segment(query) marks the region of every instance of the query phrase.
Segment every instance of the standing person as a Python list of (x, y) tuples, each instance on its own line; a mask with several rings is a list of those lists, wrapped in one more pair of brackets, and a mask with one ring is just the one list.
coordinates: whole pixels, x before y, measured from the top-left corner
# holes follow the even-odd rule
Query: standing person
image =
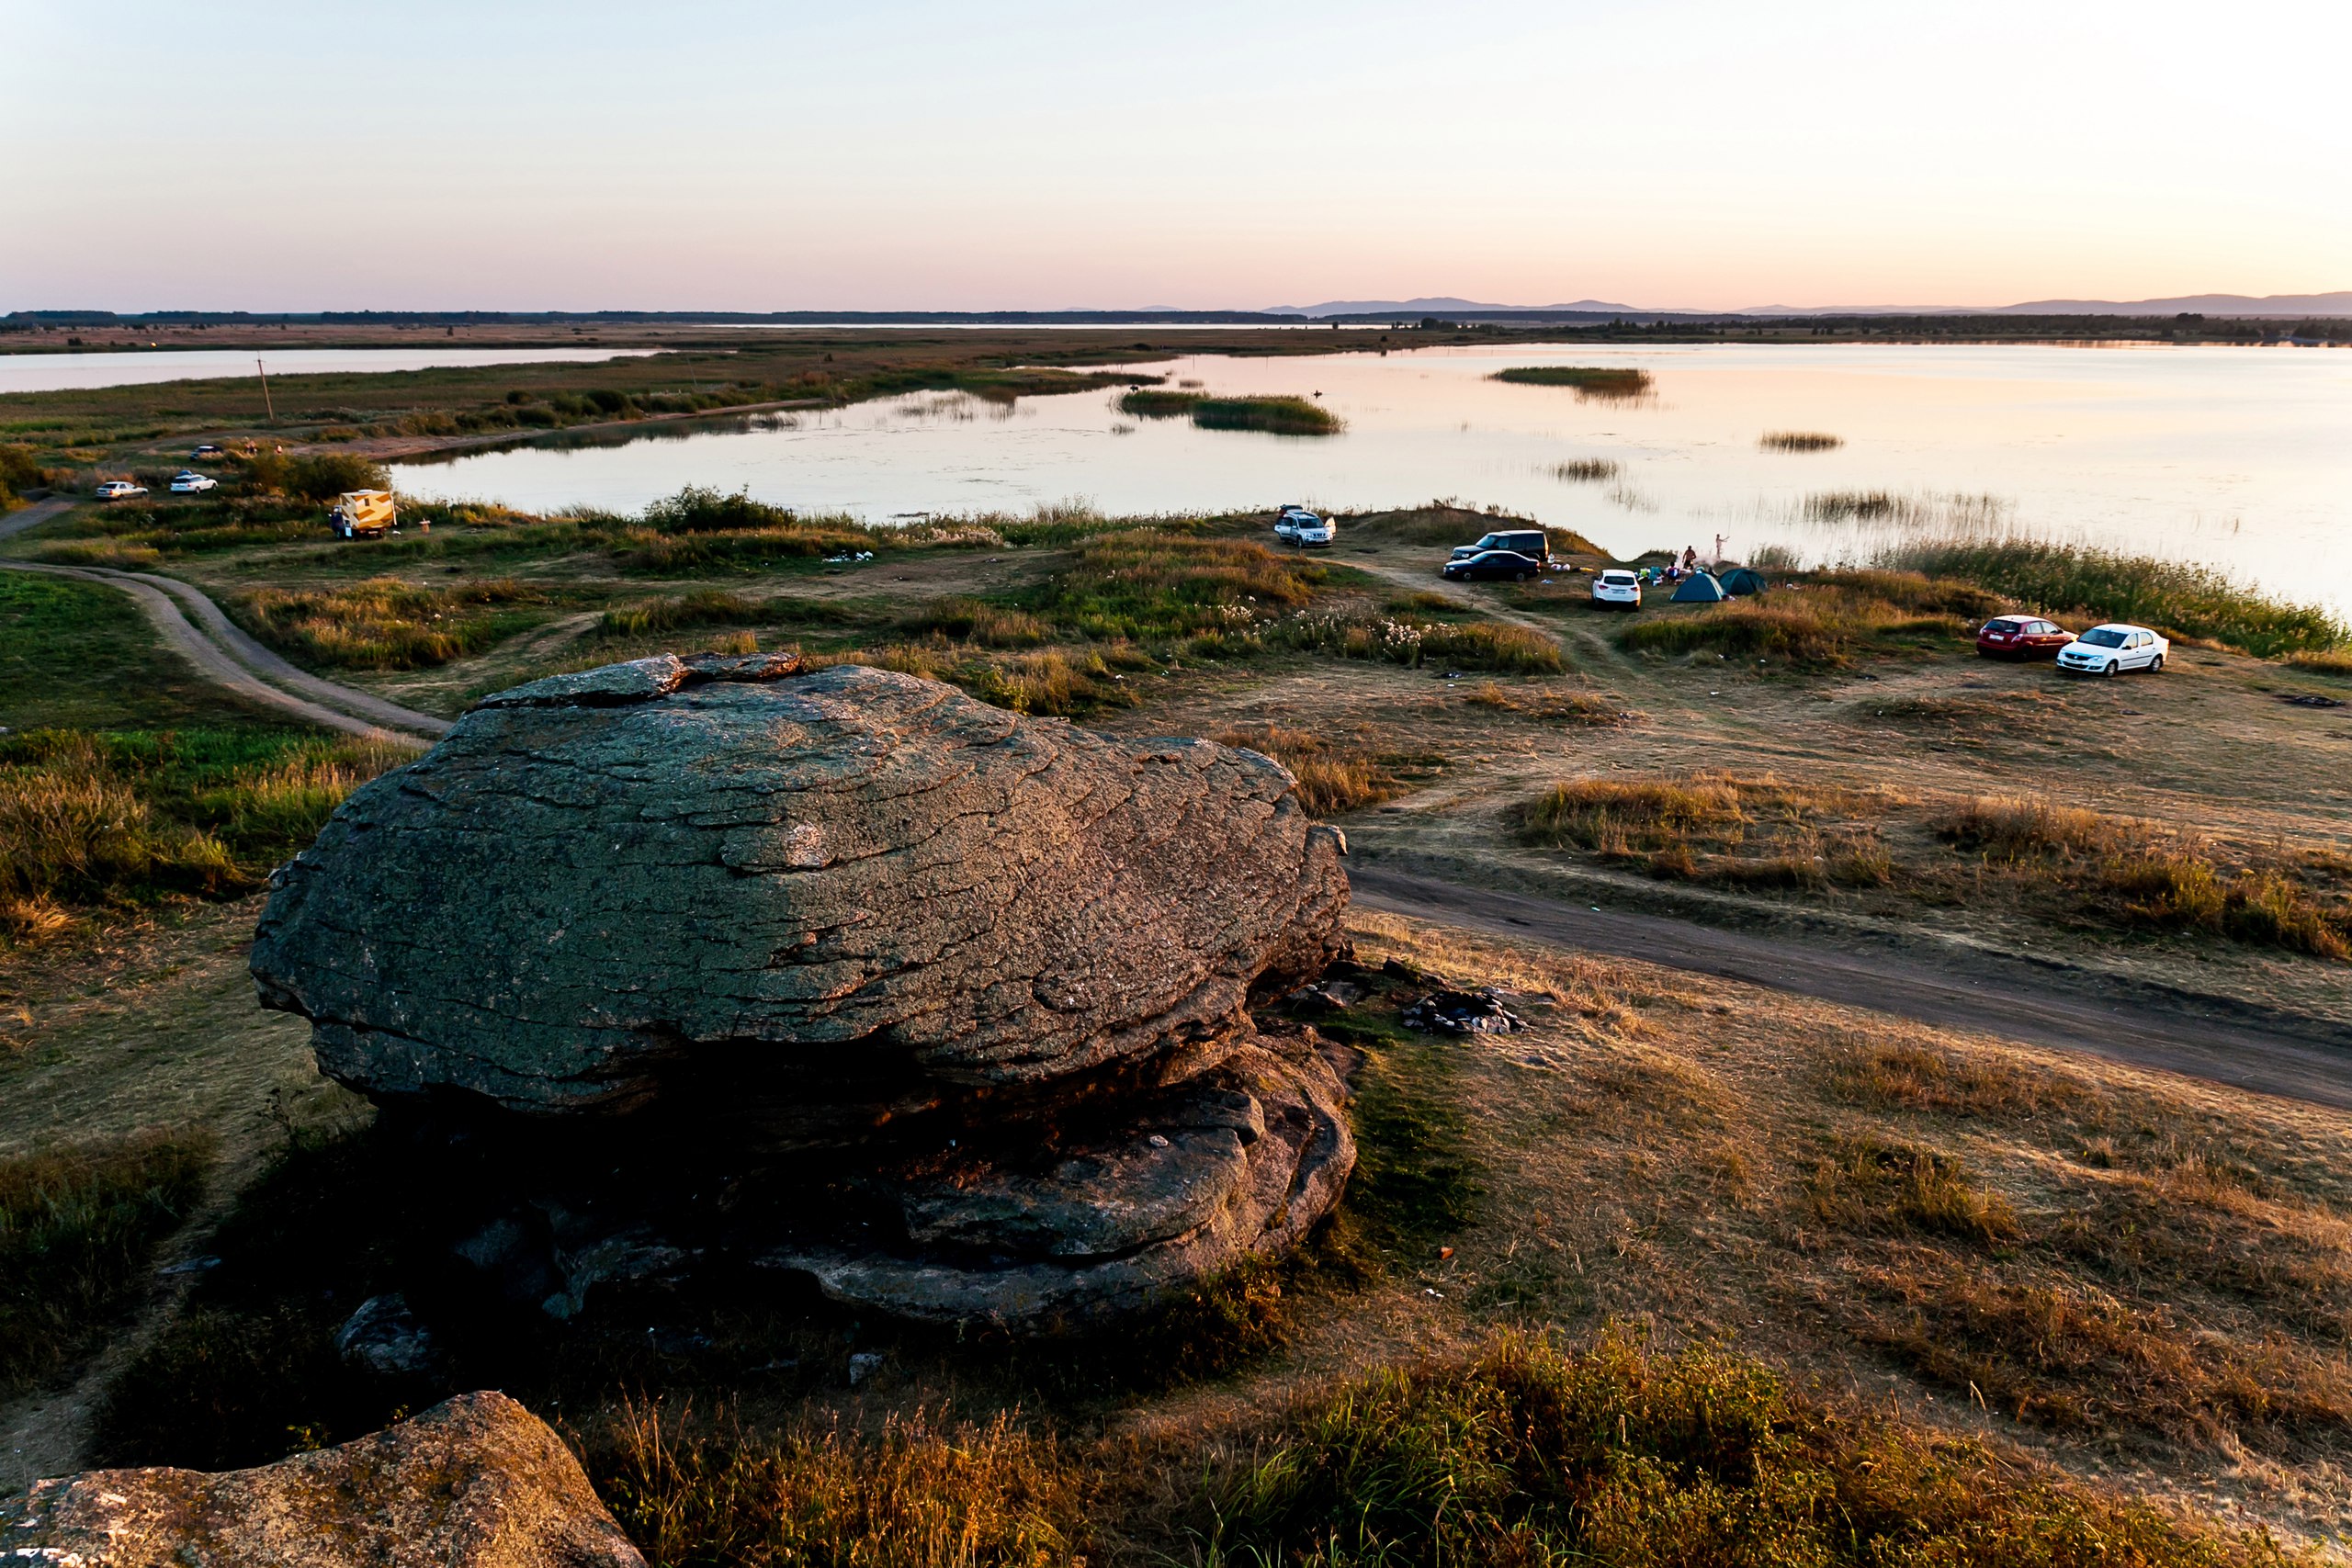
[(1682, 570), (1687, 574), (1697, 570), (1698, 561), (1694, 546), (1686, 546), (1682, 559)]

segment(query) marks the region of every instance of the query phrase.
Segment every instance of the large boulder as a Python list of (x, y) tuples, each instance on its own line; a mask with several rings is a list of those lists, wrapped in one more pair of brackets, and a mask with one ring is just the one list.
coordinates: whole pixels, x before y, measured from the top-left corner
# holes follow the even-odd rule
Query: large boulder
[(443, 1258), (504, 1303), (569, 1318), (598, 1290), (668, 1285), (720, 1256), (804, 1275), (838, 1300), (919, 1317), (1025, 1325), (1119, 1310), (1239, 1258), (1290, 1247), (1335, 1203), (1354, 1160), (1334, 1057), (1310, 1033), (1261, 1032), (1250, 998), (1313, 976), (1337, 951), (1347, 891), (1339, 835), (1309, 820), (1288, 773), (1258, 753), (1191, 739), (1125, 740), (989, 707), (936, 682), (853, 665), (805, 673), (789, 656), (654, 658), (535, 682), (483, 700), (424, 759), (356, 792), (277, 882), (251, 955), (263, 1002), (309, 1016), (322, 1068), (479, 1160)]
[(1347, 891), (1335, 833), (1311, 824), (1284, 770), (1257, 754), (1198, 740), (1125, 740), (1010, 714), (927, 680), (850, 664), (798, 675), (788, 660), (651, 659), (534, 683), (485, 699), (421, 761), (357, 792), (277, 881), (251, 955), (263, 1003), (308, 1016), (322, 1068), (378, 1100), (455, 1089), (533, 1115), (695, 1100), (783, 1147), (836, 1145), (896, 1118), (980, 1093), (1015, 1100), (1091, 1075), (1168, 1082), (1204, 1070), (1245, 1039), (1250, 987), (1316, 972), (1331, 953)]
[(0, 1559), (92, 1568), (644, 1568), (644, 1561), (600, 1502), (573, 1455), (548, 1427), (502, 1393), (463, 1394), (412, 1419), (346, 1444), (252, 1469), (215, 1473), (164, 1468), (108, 1470), (38, 1483), (25, 1495), (0, 1502)]

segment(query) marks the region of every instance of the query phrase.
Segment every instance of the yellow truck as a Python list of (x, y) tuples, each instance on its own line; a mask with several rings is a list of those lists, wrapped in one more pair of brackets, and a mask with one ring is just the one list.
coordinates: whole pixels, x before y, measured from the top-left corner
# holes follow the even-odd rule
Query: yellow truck
[(330, 527), (344, 539), (380, 536), (398, 526), (393, 495), (386, 490), (344, 492), (329, 513)]

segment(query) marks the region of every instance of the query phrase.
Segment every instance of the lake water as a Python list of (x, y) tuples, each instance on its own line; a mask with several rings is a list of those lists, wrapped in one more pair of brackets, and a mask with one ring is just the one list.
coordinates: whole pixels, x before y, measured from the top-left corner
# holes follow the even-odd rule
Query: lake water
[[(244, 350), (154, 350), (0, 355), (0, 393), (80, 389), (186, 380), (254, 377), (256, 354)], [(600, 348), (447, 348), (433, 349), (294, 349), (259, 354), (270, 376), (328, 372), (401, 371), (507, 364), (599, 361), (650, 354), (656, 351)]]
[[(848, 512), (877, 522), (917, 514), (1014, 512), (1072, 499), (1120, 514), (1303, 503), (1343, 511), (1453, 499), (1577, 529), (1614, 551), (1715, 543), (1733, 559), (1774, 544), (1811, 560), (1861, 559), (1904, 532), (1992, 528), (2211, 563), (2287, 596), (2352, 612), (2352, 352), (2280, 348), (1719, 344), (1649, 349), (1516, 345), (1299, 358), (1199, 356), (1136, 367), (1217, 392), (1313, 395), (1348, 422), (1344, 434), (1318, 439), (1196, 430), (1187, 421), (1136, 421), (1117, 412), (1117, 391), (1025, 400), (1010, 408), (929, 393), (603, 447), (526, 446), (401, 469), (401, 488), (435, 497), (493, 499), (532, 511), (582, 504), (628, 512), (687, 484), (712, 486), (809, 512)], [(1638, 367), (1655, 378), (1651, 394), (1628, 402), (1488, 378), (1507, 365)], [(1836, 450), (1794, 454), (1760, 448), (1764, 433), (1794, 430), (1839, 435)], [(1563, 477), (1562, 464), (1595, 458), (1617, 467), (1600, 480)], [(1879, 493), (1860, 513), (1835, 496)]]

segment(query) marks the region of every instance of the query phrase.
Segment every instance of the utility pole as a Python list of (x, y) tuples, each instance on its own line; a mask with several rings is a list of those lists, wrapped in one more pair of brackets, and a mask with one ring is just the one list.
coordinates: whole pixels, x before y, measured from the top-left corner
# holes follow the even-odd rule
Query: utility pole
[(266, 369), (261, 357), (256, 355), (256, 367), (265, 400), (266, 415), (268, 423), (274, 426), (274, 408), (271, 403), (266, 380)]

